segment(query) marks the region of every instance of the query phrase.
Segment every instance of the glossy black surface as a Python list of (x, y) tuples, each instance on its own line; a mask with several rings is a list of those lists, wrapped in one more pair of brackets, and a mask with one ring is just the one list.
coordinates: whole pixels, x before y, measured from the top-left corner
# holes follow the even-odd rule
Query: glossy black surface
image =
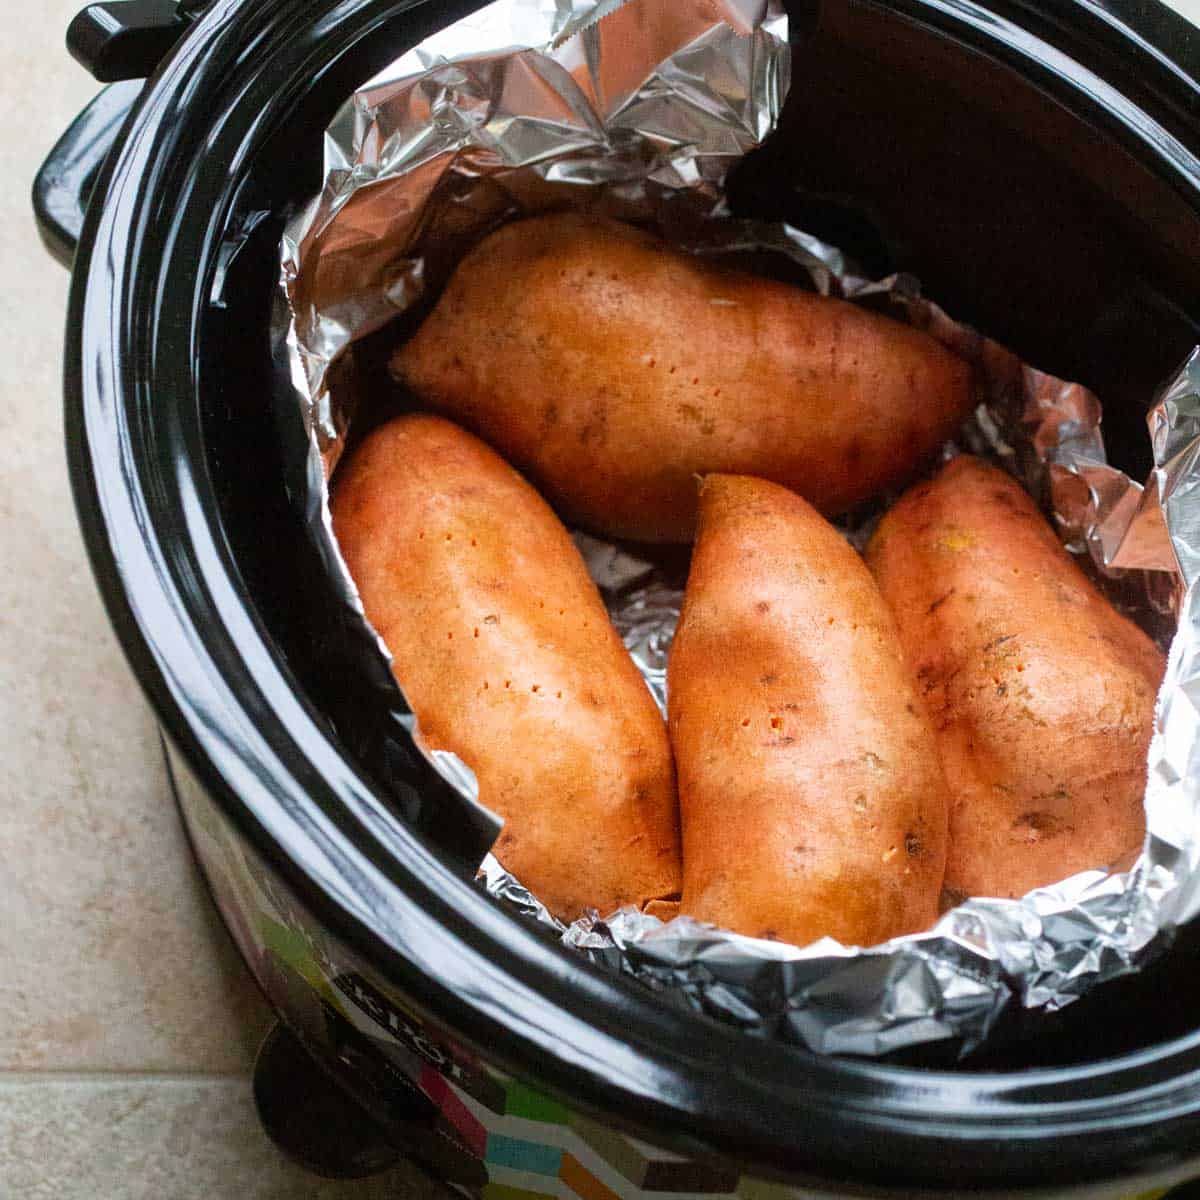
[(96, 178), (116, 142), (142, 86), (141, 80), (112, 85), (100, 93), (80, 114), (54, 146), (34, 180), (32, 191), (33, 208), (43, 244), (58, 261), (69, 267), (73, 260)]
[[(322, 1006), (322, 1019), (329, 1024), (341, 1072), (323, 1068), (321, 1059), (283, 1024), (276, 1025), (260, 1049), (254, 1068), (253, 1091), (256, 1110), (265, 1132), (282, 1151), (310, 1172), (327, 1178), (354, 1179), (377, 1174), (403, 1159), (424, 1168), (433, 1178), (479, 1188), (487, 1181), (481, 1164), (438, 1128), (439, 1110), (381, 1050), (330, 1007)], [(347, 1092), (340, 1080), (348, 1075), (386, 1101), (387, 1120), (379, 1121)], [(297, 987), (307, 993), (307, 1003), (312, 1006), (312, 993), (301, 980)]]
[(146, 78), (188, 28), (190, 6), (175, 0), (108, 0), (88, 5), (78, 13), (67, 30), (67, 46), (72, 55), (102, 83)]
[[(829, 1060), (764, 1044), (659, 1005), (624, 982), (590, 969), (509, 917), (466, 883), (462, 855), (414, 832), (402, 814), (427, 807), (435, 786), (413, 761), (409, 795), (398, 802), (372, 786), (336, 735), (322, 695), (332, 683), (312, 667), (313, 616), (326, 607), (289, 498), (270, 403), (270, 251), (284, 211), (318, 182), (317, 131), (343, 94), (426, 30), (465, 8), (384, 0), (219, 0), (161, 68), (100, 184), (107, 201), (90, 211), (77, 260), (67, 346), (67, 422), (72, 475), (89, 549), (116, 629), (156, 709), (204, 785), (316, 914), (380, 968), (424, 1012), (490, 1059), (604, 1119), (694, 1154), (726, 1154), (757, 1172), (823, 1184), (940, 1190), (1066, 1184), (1144, 1173), (1200, 1155), (1200, 1036), (1187, 1021), (1177, 1039), (1154, 1044), (1164, 1026), (1139, 1013), (1144, 1043), (1108, 1061), (1098, 1034), (1084, 1065), (1003, 1073), (950, 1072)], [(812, 21), (785, 134), (744, 169), (734, 199), (746, 211), (809, 203), (858, 214), (878, 253), (919, 271), (935, 296), (996, 328), (1026, 354), (1039, 350), (1098, 375), (1117, 367), (1117, 455), (1135, 461), (1139, 384), (1171, 369), (1170, 354), (1190, 336), (1197, 307), (1200, 182), (1192, 156), (1129, 104), (1001, 17), (972, 4), (904, 1), (893, 11), (827, 4)], [(1147, 50), (1147, 103), (1197, 145), (1188, 84)], [(1124, 357), (1105, 349), (1138, 314), (1126, 295), (1105, 292), (1143, 280), (1162, 342), (1135, 326)], [(1069, 304), (1015, 290), (1022, 280), (1068, 288)], [(884, 131), (922, 164), (912, 183)], [(244, 247), (232, 261), (220, 242), (232, 226)], [(1034, 89), (997, 64), (1020, 61)], [(1070, 236), (1074, 220), (1092, 214), (1086, 237)], [(1054, 183), (1031, 194), (1041, 165)], [(799, 145), (799, 128), (826, 142)], [(1062, 166), (1074, 146), (1085, 160)]]
[(282, 1025), (276, 1025), (260, 1048), (255, 1064), (253, 1090), (256, 1110), (262, 1126), (275, 1145), (309, 1171), (328, 1178), (355, 1179), (379, 1173), (400, 1160), (402, 1152), (389, 1142), (386, 1130), (329, 1079), (293, 1033)]

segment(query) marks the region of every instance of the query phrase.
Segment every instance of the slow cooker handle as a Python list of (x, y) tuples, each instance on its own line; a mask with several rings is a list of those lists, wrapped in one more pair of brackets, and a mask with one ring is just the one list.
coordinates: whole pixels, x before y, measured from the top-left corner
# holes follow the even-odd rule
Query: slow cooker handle
[(111, 83), (75, 120), (50, 153), (33, 182), (33, 204), (40, 235), (51, 254), (69, 268), (73, 261), (87, 207), (100, 170), (117, 141), (126, 119), (141, 90), (141, 80), (149, 76), (210, 0), (110, 0), (85, 7), (69, 24), (66, 41), (69, 50), (100, 82)]
[(98, 80), (105, 83), (146, 78), (187, 29), (210, 0), (107, 0), (107, 2), (90, 4), (73, 19), (67, 30), (67, 46), (71, 54)]
[(69, 268), (72, 264), (81, 233), (87, 208), (96, 180), (105, 161), (116, 144), (127, 117), (141, 91), (141, 81), (117, 83), (104, 89), (79, 115), (50, 152), (34, 180), (32, 195), (35, 216), (42, 241), (53, 257)]
[[(382, 1172), (404, 1159), (434, 1178), (478, 1190), (486, 1181), (485, 1167), (442, 1128), (440, 1109), (369, 1039), (346, 1025), (339, 1034), (336, 1047), (308, 1045), (281, 1021), (268, 1035), (259, 1052), (254, 1069), (253, 1092), (260, 1123), (275, 1146), (312, 1174), (335, 1179), (361, 1178)], [(346, 1090), (349, 1079), (371, 1092), (382, 1107), (374, 1114)], [(344, 1025), (330, 1010), (325, 1017)]]
[(380, 1172), (395, 1164), (402, 1155), (389, 1142), (382, 1127), (347, 1094), (343, 1093), (316, 1064), (299, 1039), (283, 1023), (277, 1023), (264, 1041), (256, 1060), (253, 1081), (254, 1100), (261, 1126), (274, 1145), (308, 1171), (327, 1178), (363, 1178)]

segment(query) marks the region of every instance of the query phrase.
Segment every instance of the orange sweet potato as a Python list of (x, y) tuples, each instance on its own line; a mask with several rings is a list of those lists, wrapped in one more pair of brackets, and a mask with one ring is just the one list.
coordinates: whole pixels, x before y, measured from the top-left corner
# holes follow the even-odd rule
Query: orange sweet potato
[(1084, 869), (1103, 868), (1136, 846), (1144, 835), (1143, 795), (1155, 697), (1164, 669), (1163, 656), (1144, 633), (1110, 606), (1078, 568), (1024, 490), (1005, 473), (969, 456), (954, 459), (931, 481), (912, 487), (882, 520), (867, 550), (867, 561), (897, 618), (910, 668), (937, 729), (942, 762), (952, 795), (946, 886), (965, 895), (1015, 897)]
[(722, 472), (753, 474), (786, 484), (827, 514), (845, 510), (904, 478), (954, 430), (975, 401), (969, 366), (924, 333), (858, 307), (686, 255), (644, 232), (613, 222), (564, 212), (511, 224), (488, 237), (463, 260), (428, 319), (392, 359), (392, 372), (430, 408), (470, 427), (529, 475), (566, 519), (611, 536), (666, 542), (691, 540), (696, 516), (695, 474)]
[(807, 502), (778, 485), (748, 477), (712, 475), (702, 485), (698, 534), (679, 625), (669, 659), (669, 727), (678, 770), (684, 853), (683, 912), (749, 935), (806, 943), (826, 934), (848, 943), (869, 944), (929, 926), (936, 919), (944, 865), (947, 791), (937, 758), (934, 736), (904, 662), (894, 621), (859, 556)]
[(506, 820), (494, 853), (562, 919), (671, 896), (680, 890), (677, 800), (665, 723), (612, 625), (571, 537), (539, 495), (511, 467), (473, 436), (437, 417), (407, 415), (372, 432), (335, 478), (332, 507), (335, 534), (368, 616), (394, 657), (394, 673), (417, 717), (425, 745), (455, 752), (477, 775), (481, 801)]

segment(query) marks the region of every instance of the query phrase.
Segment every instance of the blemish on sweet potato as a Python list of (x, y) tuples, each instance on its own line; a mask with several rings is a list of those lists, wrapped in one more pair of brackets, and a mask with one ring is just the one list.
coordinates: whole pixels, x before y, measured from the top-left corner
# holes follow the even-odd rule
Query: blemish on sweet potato
[(926, 615), (931, 615), (935, 612), (955, 594), (956, 589), (952, 587), (939, 597), (929, 604), (926, 610)]

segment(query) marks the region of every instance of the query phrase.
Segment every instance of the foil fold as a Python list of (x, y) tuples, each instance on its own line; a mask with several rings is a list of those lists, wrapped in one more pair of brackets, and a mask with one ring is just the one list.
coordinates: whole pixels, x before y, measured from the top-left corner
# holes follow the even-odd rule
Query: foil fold
[[(332, 535), (326, 487), (354, 415), (352, 390), (330, 388), (331, 371), (353, 343), (427, 301), (467, 249), (503, 221), (553, 208), (578, 207), (649, 225), (692, 254), (781, 254), (821, 293), (869, 305), (925, 330), (975, 365), (983, 385), (980, 407), (945, 454), (978, 452), (1013, 473), (1055, 518), (1065, 545), (1078, 553), (1113, 601), (1166, 641), (1178, 620), (1149, 756), (1146, 845), (1128, 869), (1087, 871), (1016, 900), (970, 899), (950, 910), (930, 931), (864, 949), (824, 939), (805, 948), (746, 938), (680, 916), (667, 923), (632, 909), (563, 925), (489, 854), (480, 867), (480, 885), (515, 912), (556, 930), (565, 944), (605, 967), (636, 978), (668, 1002), (818, 1052), (875, 1056), (938, 1041), (967, 1054), (1013, 1006), (1057, 1010), (1100, 983), (1136, 969), (1200, 910), (1200, 663), (1200, 348), (1168, 381), (1149, 412), (1154, 468), (1144, 488), (1106, 460), (1099, 399), (1081, 385), (1049, 377), (939, 309), (908, 276), (867, 280), (839, 250), (786, 225), (732, 219), (721, 196), (726, 172), (773, 131), (790, 83), (786, 20), (773, 0), (499, 0), (410, 50), (355, 93), (325, 132), (325, 187), (289, 225), (281, 246), (281, 294), (286, 311), (276, 332), (310, 443), (305, 502), (311, 533), (345, 602), (369, 636), (363, 641), (386, 659), (387, 648), (369, 627)], [(575, 537), (617, 628), (661, 709), (666, 703), (666, 658), (683, 594), (680, 568), (580, 533)], [(436, 768), (472, 799), (478, 798), (474, 777), (454, 756), (433, 751)], [(891, 498), (842, 521), (844, 535), (860, 547)]]

